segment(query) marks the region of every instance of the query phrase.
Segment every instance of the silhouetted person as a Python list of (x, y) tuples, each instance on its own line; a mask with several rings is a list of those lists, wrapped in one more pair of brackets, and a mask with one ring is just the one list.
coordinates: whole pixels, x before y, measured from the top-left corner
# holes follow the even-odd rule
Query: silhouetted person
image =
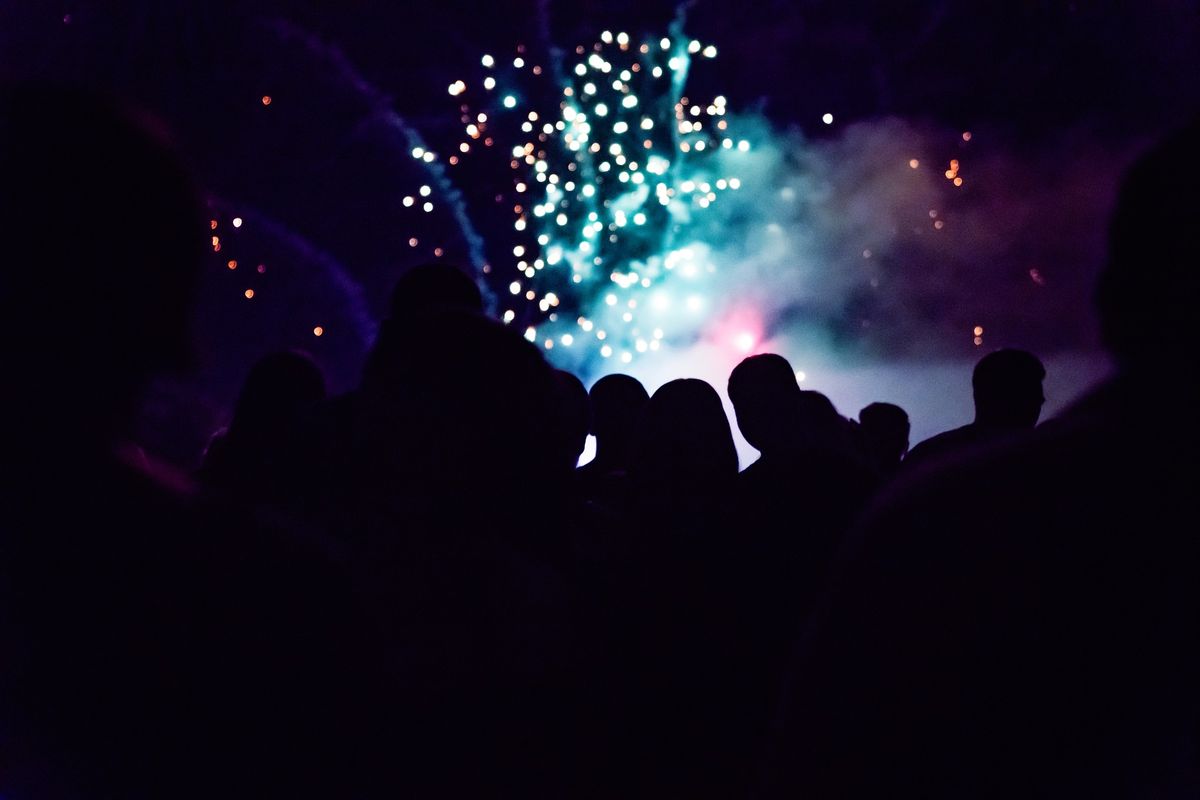
[(801, 391), (794, 372), (785, 358), (776, 354), (763, 354), (746, 358), (733, 369), (729, 381), (729, 395), (737, 416), (738, 426), (746, 440), (762, 454), (762, 458), (769, 458), (772, 454), (789, 453), (800, 448), (803, 431), (800, 422)]
[(795, 638), (819, 589), (823, 586), (834, 549), (854, 515), (864, 506), (873, 478), (855, 459), (847, 423), (824, 394), (800, 389), (791, 364), (777, 353), (747, 357), (731, 371), (728, 389), (739, 427), (747, 441), (761, 452), (760, 458), (738, 476), (736, 528), (739, 534), (728, 556), (730, 578), (736, 586), (738, 669), (727, 690), (738, 698), (742, 777), (749, 782), (753, 761), (766, 739), (773, 701)]
[(754, 527), (768, 527), (775, 542), (807, 540), (804, 557), (812, 565), (825, 560), (838, 536), (866, 500), (873, 478), (858, 460), (848, 425), (825, 394), (799, 388), (790, 363), (778, 354), (763, 354), (744, 359), (730, 374), (729, 393), (742, 434), (762, 455), (739, 476), (739, 513)]
[[(153, 373), (185, 367), (192, 358), (186, 317), (204, 243), (195, 234), (202, 213), (192, 194), (186, 175), (158, 138), (99, 101), (67, 90), (4, 89), (3, 164), (7, 176), (2, 191), (5, 243), (2, 307), (8, 325), (29, 335), (4, 339), (5, 368), (26, 387), (25, 424), (17, 427), (18, 442), (57, 458), (53, 445), (80, 442), (102, 449), (125, 433), (141, 390)], [(110, 238), (118, 227), (136, 237), (137, 246), (120, 247)]]
[[(380, 477), (401, 477), (436, 492), (431, 502), (472, 491), (496, 497), (528, 480), (539, 481), (561, 475), (565, 449), (558, 426), (559, 399), (555, 375), (536, 348), (507, 327), (474, 312), (445, 310), (390, 321), (392, 341), (376, 369), (366, 375), (359, 390), (366, 414), (372, 415), (364, 443), (380, 468)], [(494, 474), (500, 463), (512, 465), (512, 470)], [(586, 430), (586, 420), (574, 422), (574, 428)]]
[(802, 442), (804, 447), (834, 454), (843, 459), (865, 469), (864, 455), (856, 434), (853, 421), (841, 416), (831, 400), (821, 392), (813, 390), (802, 390), (799, 397), (801, 413)]
[(566, 723), (574, 719), (568, 596), (561, 572), (570, 555), (572, 512), (569, 484), (587, 426), (586, 392), (578, 381), (552, 370), (535, 347), (511, 329), (483, 316), (467, 291), (440, 293), (446, 286), (472, 287), (444, 269), (447, 282), (400, 282), (394, 305), (358, 389), (342, 402), (335, 443), (340, 459), (318, 490), (333, 488), (322, 519), (357, 567), (361, 590), (378, 610), (402, 711), (395, 719), (395, 749), (405, 792), (412, 796), (566, 796), (574, 742)]
[(266, 356), (252, 367), (236, 403), (232, 419), (226, 431), (213, 438), (200, 473), (204, 483), (247, 500), (275, 501), (294, 488), (297, 478), (297, 440), (312, 413), (325, 397), (325, 379), (318, 366), (306, 355), (296, 352), (283, 352)]
[(589, 429), (591, 412), (588, 393), (579, 378), (565, 370), (554, 370), (556, 405), (563, 450), (563, 465), (574, 471), (584, 450)]
[(631, 472), (634, 513), (645, 529), (643, 536), (645, 547), (675, 551), (679, 547), (692, 548), (703, 547), (718, 534), (724, 524), (737, 474), (738, 458), (729, 423), (718, 395), (710, 385), (699, 379), (677, 379), (664, 384), (651, 397), (642, 416), (637, 452)]
[(385, 359), (387, 350), (393, 346), (394, 327), (401, 322), (446, 311), (459, 311), (483, 314), (483, 302), (479, 288), (462, 270), (451, 264), (436, 262), (410, 268), (397, 280), (391, 296), (387, 318), (383, 320), (365, 368), (368, 377), (378, 361)]
[(586, 797), (604, 798), (625, 792), (634, 782), (627, 771), (638, 749), (630, 747), (629, 727), (636, 725), (636, 703), (630, 703), (630, 681), (637, 670), (634, 643), (641, 640), (629, 620), (640, 620), (643, 594), (632, 589), (630, 575), (636, 572), (644, 542), (640, 531), (630, 518), (630, 472), (640, 441), (643, 411), (650, 397), (641, 383), (629, 375), (618, 374), (601, 377), (590, 390), (591, 432), (596, 438), (596, 457), (576, 471), (576, 489), (584, 503), (578, 515), (582, 524), (575, 526), (573, 590), (576, 598), (581, 696), (580, 717), (589, 721), (578, 729), (581, 752), (587, 754), (580, 767), (587, 780)]
[(322, 796), (360, 789), (370, 737), (355, 692), (375, 683), (353, 640), (354, 620), (338, 589), (338, 573), (300, 541), (194, 504), (183, 478), (162, 467), (130, 463), (122, 456), (140, 388), (154, 374), (188, 365), (188, 311), (209, 231), (189, 178), (160, 135), (130, 114), (79, 90), (27, 86), (0, 89), (0, 260), (0, 315), (17, 335), (0, 338), (0, 353), (21, 408), (21, 424), (11, 426), (0, 458), (5, 476), (0, 527), (0, 711), (4, 737), (0, 792), (7, 798), (84, 797), (211, 797), (237, 785), (239, 793)]
[(685, 379), (667, 382), (652, 394), (643, 414), (638, 452), (631, 469), (630, 527), (636, 544), (610, 604), (616, 617), (609, 664), (614, 680), (624, 681), (606, 711), (621, 723), (613, 735), (615, 767), (603, 779), (612, 782), (603, 796), (709, 796), (729, 787), (728, 739), (735, 734), (725, 724), (730, 715), (724, 690), (729, 652), (720, 644), (731, 639), (730, 588), (724, 580), (723, 554), (734, 532), (729, 528), (731, 495), (739, 463), (727, 416), (717, 392), (703, 380)]
[(602, 377), (593, 386), (589, 394), (592, 418), (591, 432), (596, 439), (596, 452), (593, 460), (579, 469), (577, 474), (583, 487), (584, 496), (593, 499), (602, 498), (611, 500), (613, 494), (619, 494), (627, 476), (637, 448), (642, 415), (650, 397), (641, 382), (629, 375), (614, 374)]
[(1042, 386), (1046, 371), (1036, 356), (1025, 351), (1010, 349), (1000, 349), (985, 356), (977, 363), (972, 376), (975, 418), (972, 423), (934, 436), (913, 447), (905, 459), (906, 466), (921, 464), (998, 440), (1010, 435), (1032, 430), (1036, 425), (1045, 399)]
[[(320, 519), (341, 538), (351, 535), (345, 517), (352, 505), (358, 479), (355, 475), (355, 438), (369, 438), (359, 419), (363, 414), (361, 391), (356, 389), (331, 398), (318, 409), (310, 426), (303, 436), (300, 459), (303, 475), (292, 511), (300, 516)], [(390, 297), (387, 317), (381, 321), (379, 331), (364, 364), (362, 382), (381, 384), (394, 380), (389, 365), (395, 362), (401, 328), (421, 319), (428, 320), (442, 313), (483, 314), (483, 301), (478, 285), (457, 266), (442, 261), (410, 267), (397, 281)], [(423, 334), (431, 339), (438, 332), (430, 326)]]
[[(352, 542), (376, 606), (382, 610), (405, 707), (404, 719), (407, 788), (417, 796), (563, 796), (570, 763), (566, 720), (573, 719), (568, 686), (568, 598), (560, 569), (569, 560), (571, 512), (569, 487), (573, 471), (557, 378), (536, 347), (510, 328), (467, 309), (440, 308), (389, 320), (389, 341), (359, 389), (349, 427), (342, 513), (333, 522), (338, 540)], [(586, 418), (573, 422), (577, 442), (586, 430)], [(581, 385), (575, 402), (586, 410)]]
[(735, 656), (731, 648), (737, 618), (733, 586), (728, 579), (728, 554), (737, 547), (740, 531), (732, 526), (732, 495), (739, 462), (731, 428), (717, 392), (701, 379), (670, 380), (655, 391), (643, 413), (640, 446), (631, 471), (631, 522), (639, 545), (630, 561), (629, 577), (620, 582), (628, 594), (618, 595), (613, 607), (624, 611), (623, 638), (611, 651), (625, 660), (625, 667), (616, 671), (630, 681), (623, 695), (625, 728), (618, 738), (631, 752), (617, 763), (631, 766), (625, 785), (612, 788), (621, 796), (725, 796), (737, 779), (737, 760), (732, 753), (740, 732), (729, 723), (736, 717), (736, 696), (726, 690)]
[(474, 281), (459, 267), (443, 262), (433, 262), (409, 268), (396, 282), (390, 300), (389, 315), (390, 319), (403, 319), (418, 313), (427, 313), (442, 310), (455, 310), (482, 313), (484, 309), (481, 293)]
[(874, 464), (882, 476), (889, 477), (897, 472), (909, 447), (910, 422), (907, 414), (902, 407), (889, 403), (877, 402), (864, 407), (859, 413), (858, 421)]
[(643, 418), (639, 450), (634, 469), (638, 481), (645, 486), (698, 495), (710, 487), (725, 488), (737, 472), (738, 460), (729, 425), (719, 397), (710, 385), (698, 379), (678, 379), (666, 383), (655, 392), (647, 405)]
[(1102, 331), (1119, 368), (1115, 377), (1048, 425), (947, 466), (908, 474), (869, 515), (840, 560), (839, 576), (808, 636), (801, 642), (764, 795), (775, 797), (1195, 797), (1200, 795), (1200, 757), (1196, 734), (1200, 710), (1200, 639), (1195, 487), (1200, 428), (1195, 415), (1164, 414), (1161, 406), (1193, 408), (1197, 401), (1194, 308), (1200, 289), (1194, 234), (1200, 206), (1200, 126), (1194, 123), (1137, 161), (1124, 180), (1110, 228), (1109, 261), (1101, 276), (1098, 294)]

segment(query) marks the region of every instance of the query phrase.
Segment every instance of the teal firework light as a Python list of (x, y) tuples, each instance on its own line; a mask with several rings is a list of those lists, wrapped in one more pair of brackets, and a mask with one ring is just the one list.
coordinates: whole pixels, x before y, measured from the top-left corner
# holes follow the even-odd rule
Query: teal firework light
[(495, 195), (498, 204), (512, 213), (512, 251), (494, 256), (486, 269), (504, 322), (515, 326), (556, 361), (570, 367), (601, 360), (626, 364), (659, 350), (662, 344), (695, 336), (709, 303), (707, 292), (717, 267), (710, 259), (702, 221), (705, 210), (742, 185), (736, 174), (739, 155), (750, 149), (749, 141), (734, 138), (724, 96), (702, 99), (686, 93), (690, 71), (717, 56), (716, 47), (678, 34), (637, 42), (626, 33), (603, 32), (597, 42), (541, 65), (521, 47), (511, 61), (483, 55), (484, 76), (479, 87), (457, 80), (448, 89), (462, 101), (463, 139), (448, 160), (452, 166), (474, 157), (508, 158), (510, 184)]

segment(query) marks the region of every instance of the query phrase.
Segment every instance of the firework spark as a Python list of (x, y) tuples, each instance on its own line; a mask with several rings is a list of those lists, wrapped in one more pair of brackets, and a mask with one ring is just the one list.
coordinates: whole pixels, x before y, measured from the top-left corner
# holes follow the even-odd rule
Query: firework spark
[(579, 364), (596, 357), (628, 363), (671, 340), (693, 335), (703, 317), (716, 267), (698, 229), (705, 210), (741, 186), (736, 163), (750, 148), (750, 142), (732, 137), (726, 97), (718, 96), (702, 102), (686, 93), (689, 73), (696, 65), (716, 58), (717, 47), (678, 35), (637, 42), (626, 33), (605, 31), (591, 47), (577, 47), (563, 63), (546, 66), (520, 46), (512, 60), (484, 54), (482, 78), (473, 83), (456, 78), (448, 92), (460, 101), (462, 136), (448, 162), (462, 172), (472, 158), (507, 159), (507, 181), (495, 198), (512, 213), (512, 242), (490, 262), (489, 279), (501, 300), (500, 316), (564, 364)]

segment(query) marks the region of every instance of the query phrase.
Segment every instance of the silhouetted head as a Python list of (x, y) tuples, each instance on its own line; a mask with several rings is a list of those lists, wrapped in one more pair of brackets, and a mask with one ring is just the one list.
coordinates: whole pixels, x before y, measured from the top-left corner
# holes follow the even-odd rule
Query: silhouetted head
[(153, 373), (188, 365), (191, 356), (188, 317), (207, 233), (204, 216), (186, 171), (158, 132), (124, 110), (81, 90), (41, 86), (21, 86), (0, 90), (0, 296), (0, 315), (8, 332), (0, 345), (11, 380), (33, 399), (31, 414), (58, 415), (52, 406), (71, 405), (73, 418), (64, 420), (103, 436), (126, 423), (140, 388)]
[(304, 414), (316, 407), (326, 396), (325, 379), (319, 367), (306, 355), (295, 352), (281, 352), (265, 356), (253, 366), (238, 398), (229, 431), (230, 437), (251, 438), (269, 436), (271, 432), (290, 430)]
[(1026, 351), (1011, 349), (1000, 349), (983, 357), (976, 365), (972, 380), (977, 423), (1008, 428), (1032, 428), (1036, 425), (1044, 400), (1042, 383), (1045, 376), (1045, 369), (1037, 357)]
[(641, 418), (650, 396), (641, 382), (629, 375), (614, 374), (602, 377), (593, 386), (589, 394), (592, 414), (591, 432), (597, 439), (597, 458), (609, 460), (614, 468), (626, 469), (640, 430)]
[(572, 373), (562, 370), (554, 370), (556, 404), (562, 441), (564, 465), (571, 469), (576, 466), (584, 449), (590, 425), (590, 406), (588, 392), (580, 380)]
[(398, 280), (393, 290), (389, 310), (390, 319), (400, 319), (416, 314), (450, 310), (458, 310), (482, 313), (483, 303), (480, 290), (473, 280), (457, 267), (441, 262), (420, 265), (409, 269)]
[(707, 382), (695, 379), (680, 379), (668, 382), (658, 389), (649, 400), (643, 419), (643, 430), (640, 454), (635, 469), (640, 478), (647, 483), (672, 485), (691, 491), (698, 491), (734, 477), (738, 470), (738, 459), (729, 423), (718, 394)]
[(796, 445), (798, 401), (801, 392), (793, 369), (785, 358), (776, 354), (762, 354), (746, 358), (734, 368), (729, 378), (728, 393), (735, 410), (738, 426), (748, 443), (763, 453), (787, 448)]
[(1200, 119), (1148, 152), (1131, 167), (1123, 182), (1109, 229), (1109, 257), (1098, 286), (1098, 301), (1104, 340), (1123, 368), (1155, 368), (1160, 364), (1169, 377), (1194, 368), (1197, 337), (1196, 308), (1200, 298), (1200, 255), (1195, 242), (1200, 210)]
[(830, 452), (843, 451), (850, 447), (849, 433), (847, 429), (847, 420), (840, 415), (831, 400), (823, 393), (813, 390), (801, 390), (798, 396), (800, 443), (805, 447)]
[(907, 413), (900, 407), (890, 403), (876, 402), (867, 406), (860, 411), (858, 418), (860, 429), (870, 448), (877, 465), (884, 469), (891, 469), (898, 465), (909, 447), (910, 422)]
[(450, 312), (483, 313), (483, 303), (479, 288), (463, 271), (449, 264), (434, 262), (410, 268), (399, 278), (392, 293), (388, 317), (382, 321), (377, 337), (366, 360), (363, 376), (364, 383), (389, 381), (393, 378), (379, 372), (395, 361), (389, 351), (396, 345), (397, 326), (409, 326), (419, 319)]
[(510, 495), (515, 486), (540, 487), (545, 480), (562, 472), (562, 446), (554, 424), (558, 408), (553, 374), (538, 349), (511, 329), (485, 317), (465, 311), (449, 311), (396, 321), (393, 343), (374, 380), (364, 384), (362, 395), (365, 406), (379, 413), (372, 420), (379, 447), (380, 469), (397, 470), (435, 489), (473, 495), (500, 492)]

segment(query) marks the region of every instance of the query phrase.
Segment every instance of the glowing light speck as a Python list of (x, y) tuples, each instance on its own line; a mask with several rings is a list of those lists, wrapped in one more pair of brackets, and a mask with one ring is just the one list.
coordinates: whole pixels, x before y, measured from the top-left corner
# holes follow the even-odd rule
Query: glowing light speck
[[(512, 212), (505, 227), (511, 237), (497, 253), (507, 256), (493, 267), (492, 287), (514, 305), (502, 311), (504, 322), (529, 321), (526, 337), (564, 366), (598, 356), (630, 362), (635, 352), (649, 355), (663, 342), (694, 335), (706, 321), (709, 293), (720, 290), (713, 277), (721, 266), (704, 242), (714, 234), (703, 210), (722, 201), (719, 192), (741, 186), (731, 173), (741, 161), (725, 151), (750, 152), (750, 141), (731, 138), (726, 97), (687, 97), (683, 90), (696, 69), (707, 70), (718, 49), (695, 40), (642, 40), (611, 29), (591, 45), (579, 46), (561, 70), (538, 70), (531, 54), (518, 47), (512, 70), (480, 77), (486, 89), (506, 85), (496, 93), (464, 92), (472, 101), (459, 107), (459, 140), (452, 143), (464, 163), (487, 155), (485, 139), (511, 178), (487, 195)], [(559, 97), (557, 105), (534, 105), (525, 98)], [(484, 55), (483, 67), (508, 66)], [(534, 78), (562, 82), (548, 87)], [(691, 291), (679, 291), (683, 280)]]

